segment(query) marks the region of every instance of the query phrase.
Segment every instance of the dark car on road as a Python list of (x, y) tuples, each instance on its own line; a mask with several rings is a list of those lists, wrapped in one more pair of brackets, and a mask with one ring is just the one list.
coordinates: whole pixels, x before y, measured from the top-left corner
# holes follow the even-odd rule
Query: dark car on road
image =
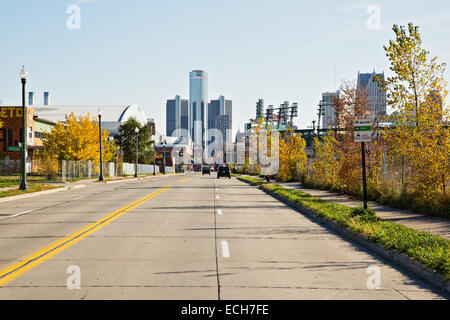
[(210, 167), (203, 167), (202, 171), (202, 175), (207, 174), (209, 174), (210, 176), (211, 172)]
[(224, 177), (232, 178), (231, 177), (231, 171), (229, 167), (227, 166), (221, 166), (223, 167), (219, 167), (217, 173), (217, 178)]

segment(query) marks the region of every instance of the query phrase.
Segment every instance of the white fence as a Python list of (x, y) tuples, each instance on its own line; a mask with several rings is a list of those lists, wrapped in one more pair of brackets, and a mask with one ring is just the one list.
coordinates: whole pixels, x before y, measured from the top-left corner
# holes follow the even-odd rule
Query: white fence
[[(99, 165), (91, 161), (67, 161), (63, 160), (61, 163), (61, 178), (63, 181), (79, 179), (85, 178), (90, 179), (99, 177), (100, 173)], [(116, 176), (135, 175), (135, 164), (131, 163), (119, 163), (118, 167), (115, 162), (108, 162), (103, 164), (103, 176), (111, 178)], [(159, 167), (157, 166), (142, 164), (138, 164), (138, 174), (155, 174), (159, 173)], [(166, 172), (173, 172), (168, 170), (166, 168)]]
[[(62, 160), (60, 161), (48, 163), (40, 160), (34, 160), (33, 163), (27, 163), (27, 172), (29, 173), (44, 174), (58, 179), (59, 178), (63, 181), (70, 181), (82, 179), (91, 179), (98, 178), (100, 174), (100, 168), (99, 164), (93, 161)], [(135, 164), (131, 163), (123, 163), (107, 162), (103, 164), (103, 171), (102, 173), (105, 178), (111, 178), (117, 176), (135, 175)], [(0, 174), (10, 175), (20, 173), (20, 159), (10, 159), (6, 157), (0, 160)], [(138, 174), (158, 174), (160, 171), (158, 166), (143, 164), (138, 164)], [(173, 167), (166, 167), (165, 173), (170, 173), (174, 172)]]

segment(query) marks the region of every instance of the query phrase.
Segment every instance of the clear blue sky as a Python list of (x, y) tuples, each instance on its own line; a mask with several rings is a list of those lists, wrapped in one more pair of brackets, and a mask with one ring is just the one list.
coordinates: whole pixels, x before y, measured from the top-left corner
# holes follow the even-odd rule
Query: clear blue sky
[[(141, 104), (148, 117), (155, 118), (158, 132), (165, 132), (165, 100), (178, 94), (188, 99), (188, 72), (194, 69), (203, 69), (209, 73), (209, 99), (214, 99), (221, 95), (233, 100), (233, 128), (241, 127), (254, 114), (257, 98), (264, 98), (266, 103), (277, 106), (284, 101), (298, 102), (300, 107), (297, 123), (300, 127), (310, 126), (312, 120), (316, 118), (316, 107), (322, 92), (334, 90), (333, 69), (336, 65), (336, 90), (342, 79), (355, 81), (357, 72), (390, 71), (382, 46), (393, 38), (392, 25), (412, 22), (420, 26), (425, 48), (445, 62), (450, 61), (450, 4), (446, 1), (340, 1), (260, 0), (72, 0), (2, 0), (0, 4), (0, 99), (6, 104), (19, 104), (21, 100), (18, 73), (23, 63), (30, 72), (28, 91), (37, 91), (37, 103), (42, 103), (42, 91), (51, 91), (53, 104)], [(81, 30), (70, 30), (65, 26), (69, 15), (65, 12), (71, 3), (81, 7)], [(366, 22), (370, 15), (366, 11), (370, 5), (378, 5), (381, 11), (381, 29), (367, 29)]]

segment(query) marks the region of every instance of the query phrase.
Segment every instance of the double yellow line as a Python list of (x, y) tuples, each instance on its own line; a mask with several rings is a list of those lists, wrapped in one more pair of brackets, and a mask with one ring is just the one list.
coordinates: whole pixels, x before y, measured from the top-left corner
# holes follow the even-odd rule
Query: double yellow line
[[(3, 286), (57, 254), (75, 244), (81, 240), (104, 227), (131, 210), (139, 206), (155, 197), (161, 193), (171, 188), (171, 186), (167, 186), (156, 191), (120, 209), (83, 228), (76, 232), (64, 238), (54, 242), (47, 246), (33, 253), (21, 261), (13, 264), (0, 271), (0, 287)], [(187, 180), (185, 179), (179, 182)]]

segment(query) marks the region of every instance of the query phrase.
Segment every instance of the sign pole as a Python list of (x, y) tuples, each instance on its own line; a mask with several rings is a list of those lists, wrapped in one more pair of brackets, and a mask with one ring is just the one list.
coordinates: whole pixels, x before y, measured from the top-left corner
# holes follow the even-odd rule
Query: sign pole
[(367, 209), (367, 189), (366, 172), (365, 153), (365, 142), (361, 142), (362, 161), (362, 170), (363, 188), (363, 193), (364, 209)]

